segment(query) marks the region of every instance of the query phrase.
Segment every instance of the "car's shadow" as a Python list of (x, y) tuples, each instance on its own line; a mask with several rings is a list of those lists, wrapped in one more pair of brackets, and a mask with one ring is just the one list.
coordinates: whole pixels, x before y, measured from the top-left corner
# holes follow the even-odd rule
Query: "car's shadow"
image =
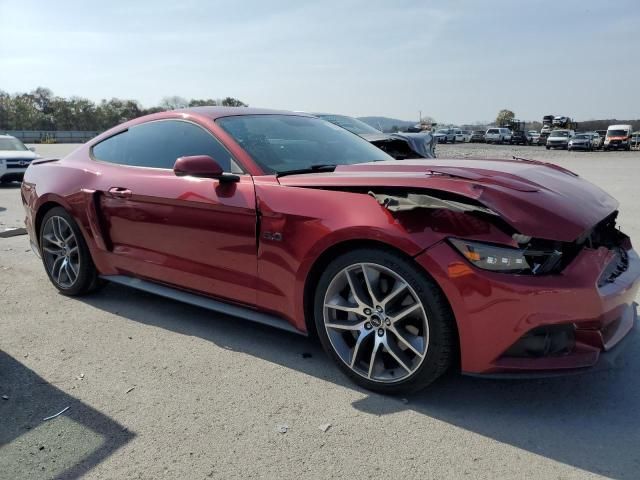
[[(133, 438), (134, 434), (124, 428), (113, 420), (52, 385), (14, 358), (0, 350), (0, 447), (0, 478), (52, 478), (61, 479), (80, 478)], [(68, 408), (63, 414), (48, 421), (43, 419)]]
[[(381, 415), (411, 410), (536, 454), (585, 470), (615, 478), (637, 478), (640, 467), (640, 358), (634, 354), (640, 346), (640, 336), (636, 329), (611, 368), (584, 374), (535, 380), (492, 380), (453, 375), (447, 376), (420, 393), (408, 397), (405, 402), (395, 398), (371, 394), (353, 404), (356, 409)], [(301, 336), (254, 324), (116, 285), (109, 285), (100, 293), (83, 299), (90, 305), (135, 321), (191, 336), (197, 336), (229, 350), (238, 351), (350, 388), (362, 391), (337, 371), (316, 342)]]

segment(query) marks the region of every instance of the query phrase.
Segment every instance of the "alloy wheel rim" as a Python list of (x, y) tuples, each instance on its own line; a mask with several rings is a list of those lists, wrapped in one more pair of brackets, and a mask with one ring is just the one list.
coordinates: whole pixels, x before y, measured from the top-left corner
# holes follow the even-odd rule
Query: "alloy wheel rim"
[(76, 281), (78, 277), (80, 269), (80, 261), (78, 243), (76, 236), (67, 220), (59, 216), (52, 216), (47, 221), (43, 227), (42, 238), (42, 252), (46, 267), (51, 277), (56, 284), (62, 288), (70, 288)]
[(425, 309), (417, 294), (405, 279), (387, 267), (371, 263), (358, 263), (349, 266), (337, 273), (329, 284), (324, 298), (323, 315), (325, 329), (334, 350), (343, 362), (354, 372), (371, 381), (386, 383), (394, 383), (405, 379), (415, 373), (425, 359), (429, 343), (429, 326)]

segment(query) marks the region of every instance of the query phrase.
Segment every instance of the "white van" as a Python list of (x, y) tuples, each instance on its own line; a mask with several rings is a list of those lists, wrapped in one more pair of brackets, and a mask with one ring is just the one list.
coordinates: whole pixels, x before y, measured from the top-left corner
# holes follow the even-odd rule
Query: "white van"
[(629, 151), (631, 148), (631, 143), (632, 125), (610, 125), (607, 130), (606, 136), (604, 142), (604, 150), (606, 151), (612, 149), (623, 149)]

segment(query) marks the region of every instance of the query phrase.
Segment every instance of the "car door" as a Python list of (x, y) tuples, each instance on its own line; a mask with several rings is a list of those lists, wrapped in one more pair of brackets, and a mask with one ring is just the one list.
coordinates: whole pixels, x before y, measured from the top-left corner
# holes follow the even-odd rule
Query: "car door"
[[(257, 269), (255, 192), (252, 176), (240, 172), (231, 155), (214, 136), (200, 125), (180, 120), (160, 120), (141, 124), (95, 145), (92, 149), (93, 160), (104, 162), (101, 166), (102, 175), (96, 180), (98, 195), (97, 208), (104, 227), (104, 234), (112, 265), (122, 274), (141, 277), (223, 298), (254, 305)], [(210, 155), (227, 171), (236, 170), (239, 182), (225, 183), (212, 179), (176, 176), (171, 168), (177, 158), (191, 155)]]

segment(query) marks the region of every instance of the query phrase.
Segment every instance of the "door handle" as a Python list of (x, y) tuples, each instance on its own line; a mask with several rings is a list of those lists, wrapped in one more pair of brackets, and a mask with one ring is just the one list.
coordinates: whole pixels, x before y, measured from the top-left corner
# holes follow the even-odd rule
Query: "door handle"
[(113, 187), (108, 190), (109, 194), (114, 197), (119, 198), (129, 198), (133, 195), (132, 194), (131, 190), (128, 189), (123, 187)]

